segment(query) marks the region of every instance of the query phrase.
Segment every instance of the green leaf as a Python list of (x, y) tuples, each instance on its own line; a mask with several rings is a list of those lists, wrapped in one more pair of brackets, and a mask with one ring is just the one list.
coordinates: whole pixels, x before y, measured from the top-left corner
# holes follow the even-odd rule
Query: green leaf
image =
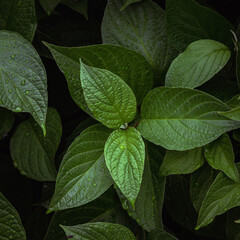
[(214, 180), (218, 172), (212, 168), (207, 164), (206, 163), (203, 167), (191, 174), (190, 185), (190, 194), (192, 203), (196, 211), (199, 212), (199, 210), (205, 197), (210, 186)]
[(45, 131), (45, 121), (46, 117), (48, 96), (47, 91), (47, 78), (44, 66), (38, 54), (31, 44), (21, 36), (17, 34), (6, 31), (0, 31), (0, 49), (1, 53), (0, 58), (0, 106), (5, 107), (16, 112), (29, 112)]
[(62, 0), (39, 0), (40, 3), (43, 8), (48, 15), (52, 15), (51, 14), (55, 8), (61, 1)]
[[(210, 187), (204, 199), (201, 207), (199, 213), (196, 230), (207, 225), (213, 221), (214, 217), (215, 217), (224, 213), (228, 210), (235, 207), (240, 206), (240, 184), (238, 181), (237, 183), (230, 179), (223, 173), (219, 173), (215, 180)], [(240, 169), (240, 164), (237, 164), (238, 172)]]
[(219, 114), (228, 118), (236, 121), (240, 121), (240, 106), (238, 107), (237, 107), (228, 111), (224, 112), (219, 112)]
[[(26, 0), (22, 1), (16, 0), (1, 0), (0, 3), (0, 30), (7, 30), (15, 32), (17, 32), (20, 34), (29, 41), (32, 42), (33, 39), (35, 34), (35, 31), (37, 27), (37, 21), (36, 17), (34, 0)], [(9, 44), (11, 43), (6, 43)]]
[(223, 135), (213, 142), (205, 146), (204, 147), (204, 152), (206, 159), (210, 166), (214, 168), (215, 169), (223, 171), (226, 175), (234, 181), (237, 182), (239, 181), (239, 174), (237, 169), (234, 163), (235, 158), (232, 144), (228, 134), (223, 134)]
[(227, 217), (226, 229), (227, 239), (230, 240), (240, 240), (240, 226), (239, 222), (240, 214), (240, 207), (238, 207), (233, 209), (229, 211), (228, 210)]
[(198, 90), (179, 88), (175, 88), (159, 87), (149, 92), (143, 101), (141, 108), (141, 115), (142, 119), (138, 125), (138, 129), (143, 136), (146, 139), (169, 150), (175, 150), (182, 151), (202, 146), (216, 139), (225, 132), (238, 128), (240, 126), (240, 122), (233, 121), (217, 114), (218, 111), (226, 111), (231, 108), (214, 97)]
[(123, 124), (131, 122), (135, 116), (136, 112), (136, 99), (134, 94), (129, 86), (118, 76), (108, 70), (91, 67), (81, 62), (80, 77), (82, 86), (85, 99), (91, 111), (96, 119), (101, 122), (106, 126), (110, 128), (118, 128)]
[(102, 35), (103, 43), (118, 45), (131, 49), (143, 55), (148, 61), (157, 75), (161, 75), (165, 73), (175, 55), (168, 41), (166, 32), (165, 19), (165, 11), (158, 5), (151, 1), (143, 1), (127, 7), (124, 11), (120, 10), (124, 3), (124, 0), (109, 0), (105, 10), (104, 17), (102, 23)]
[(236, 51), (237, 49), (236, 56), (236, 73), (238, 85), (240, 88), (240, 53), (239, 55), (240, 47), (240, 42), (237, 42), (236, 44), (237, 48)]
[(107, 166), (113, 179), (120, 189), (122, 193), (126, 196), (133, 206), (140, 190), (142, 179), (144, 167), (145, 151), (145, 146), (140, 134), (134, 127), (129, 127), (124, 130), (119, 129), (112, 132), (107, 141), (104, 148), (104, 153), (106, 161)]
[(20, 218), (16, 210), (11, 204), (3, 195), (4, 194), (0, 193), (0, 226), (1, 224), (0, 233), (0, 239), (4, 239), (25, 240), (26, 238), (25, 230), (24, 229)]
[(221, 42), (225, 44), (229, 47), (233, 47), (232, 39), (232, 35), (230, 31), (234, 29), (233, 25), (221, 15), (214, 11), (208, 8), (202, 6), (198, 4), (193, 0), (166, 0), (166, 20), (168, 37), (176, 48), (180, 51), (183, 51), (190, 43), (200, 39), (210, 39), (215, 40)]
[(10, 144), (10, 150), (12, 158), (14, 162), (15, 167), (17, 167), (22, 174), (30, 178), (40, 181), (54, 181), (56, 178), (56, 170), (54, 162), (56, 152), (58, 148), (61, 138), (62, 133), (62, 129), (61, 120), (59, 115), (55, 109), (49, 107), (47, 115), (46, 126), (47, 133), (45, 137), (44, 137), (40, 127), (37, 124), (32, 118), (20, 123), (11, 139)]
[(7, 136), (6, 135), (11, 129), (13, 125), (14, 121), (14, 114), (10, 111), (4, 108), (1, 108), (0, 106), (0, 141), (3, 137)]
[(161, 176), (166, 176), (174, 174), (188, 174), (193, 172), (199, 168), (204, 164), (205, 160), (203, 150), (202, 148), (196, 148), (191, 150), (183, 151), (167, 151), (162, 164), (160, 168), (159, 173)]
[(104, 145), (111, 132), (111, 130), (99, 124), (90, 127), (81, 133), (73, 142), (69, 148), (62, 161), (57, 178), (55, 192), (48, 211), (61, 210), (80, 206), (97, 198), (107, 190), (113, 183), (105, 164), (104, 153)]
[(229, 48), (223, 44), (212, 40), (204, 39), (193, 42), (189, 45), (184, 52), (179, 55), (171, 64), (166, 76), (166, 86), (177, 87), (182, 87), (195, 88), (201, 85), (210, 79), (219, 71), (223, 68), (228, 61), (231, 55)]
[(155, 230), (151, 232), (150, 232), (148, 240), (178, 240), (177, 238), (165, 231), (161, 229), (159, 230), (157, 229)]
[(240, 94), (238, 94), (236, 95), (226, 102), (226, 104), (232, 108), (236, 108), (240, 106)]
[(46, 43), (45, 44), (51, 52), (60, 69), (65, 75), (72, 98), (78, 105), (80, 107), (85, 110), (88, 108), (83, 95), (82, 90), (79, 73), (80, 69), (79, 58), (81, 58), (83, 62), (90, 66), (106, 69), (114, 73), (123, 79), (132, 89), (137, 99), (137, 103), (140, 104), (143, 98), (152, 87), (153, 83), (153, 73), (151, 67), (144, 57), (131, 50), (119, 46), (107, 45), (96, 45), (84, 47), (74, 47), (70, 48), (57, 46)]
[(142, 1), (143, 0), (123, 0), (123, 4), (121, 8), (121, 12), (122, 11), (128, 6), (134, 3)]
[(158, 177), (158, 171), (159, 167), (158, 164), (159, 160), (156, 155), (149, 156), (149, 154), (146, 154), (146, 157), (144, 169), (141, 186), (140, 190), (135, 203), (135, 209), (133, 209), (132, 205), (120, 191), (118, 191), (118, 194), (122, 203), (122, 207), (126, 210), (131, 217), (136, 220), (139, 225), (145, 230), (149, 232), (157, 228), (163, 228), (162, 219), (162, 209), (164, 197), (165, 185), (165, 178)]
[(123, 240), (121, 239), (128, 240), (135, 240), (135, 238), (132, 232), (127, 228), (121, 225), (117, 224), (100, 222), (95, 222), (97, 223), (88, 223), (80, 225), (72, 226), (61, 226), (64, 230), (67, 236), (74, 236), (74, 239), (79, 240), (97, 240), (95, 239), (102, 240)]
[(88, 11), (87, 13), (88, 7), (88, 1), (86, 0), (62, 0), (62, 1), (60, 0), (62, 4), (63, 4), (75, 11), (83, 15), (84, 15), (85, 18), (88, 19)]

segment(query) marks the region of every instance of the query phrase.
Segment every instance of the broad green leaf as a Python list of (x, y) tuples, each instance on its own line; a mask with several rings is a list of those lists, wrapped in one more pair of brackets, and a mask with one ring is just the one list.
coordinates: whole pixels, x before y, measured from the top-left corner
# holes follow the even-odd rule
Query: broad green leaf
[[(219, 173), (218, 175), (210, 187), (204, 199), (201, 207), (199, 213), (196, 230), (207, 225), (212, 222), (215, 217), (224, 213), (228, 210), (235, 207), (240, 206), (240, 184), (239, 182), (235, 182), (229, 178), (223, 173)], [(240, 164), (237, 164), (238, 172), (240, 169)]]
[(221, 42), (225, 44), (229, 47), (233, 47), (232, 40), (232, 35), (230, 31), (234, 29), (233, 25), (221, 15), (214, 11), (208, 8), (202, 6), (197, 3), (193, 0), (166, 0), (166, 20), (168, 37), (174, 45), (179, 51), (183, 51), (190, 43), (200, 39), (210, 39), (215, 40)]
[(232, 143), (227, 133), (223, 134), (223, 135), (213, 142), (205, 146), (204, 147), (204, 152), (206, 159), (210, 166), (214, 168), (215, 169), (223, 171), (226, 175), (234, 181), (237, 182), (239, 181), (239, 174), (237, 169), (234, 163), (235, 158)]
[(226, 228), (227, 240), (240, 240), (240, 226), (239, 222), (240, 214), (240, 207), (236, 207), (238, 208), (231, 209), (227, 214), (227, 219)]
[(79, 207), (60, 211), (55, 212), (50, 224), (47, 232), (45, 236), (44, 240), (66, 240), (66, 236), (62, 228), (58, 225), (62, 224), (69, 225), (69, 226), (86, 223), (87, 222), (96, 222), (100, 221), (116, 223), (119, 209), (120, 205), (115, 192), (113, 188), (108, 189), (105, 193), (95, 200), (89, 203)]
[(107, 70), (93, 67), (86, 65), (82, 62), (80, 62), (81, 67), (80, 70), (80, 77), (84, 95), (86, 101), (89, 108), (93, 114), (95, 118), (106, 126), (110, 128), (118, 128), (123, 124), (131, 122), (135, 116), (136, 112), (136, 107), (137, 105), (135, 96), (130, 87), (118, 76), (111, 72)]
[(240, 106), (238, 107), (237, 107), (228, 111), (224, 112), (219, 112), (219, 114), (228, 118), (236, 121), (240, 121)]
[(129, 127), (124, 130), (119, 129), (112, 132), (107, 141), (104, 148), (104, 152), (106, 164), (108, 168), (113, 179), (120, 189), (121, 191), (127, 198), (133, 206), (140, 190), (142, 179), (144, 167), (145, 153), (145, 146), (140, 134), (134, 127)]
[(231, 55), (229, 48), (223, 44), (212, 40), (204, 39), (193, 42), (189, 45), (184, 52), (179, 55), (171, 64), (166, 76), (166, 86), (177, 87), (182, 87), (195, 88), (201, 85), (213, 77), (217, 72), (221, 70), (228, 61)]
[[(7, 30), (15, 32), (17, 32), (20, 34), (29, 41), (32, 42), (32, 41), (34, 37), (36, 28), (37, 28), (37, 21), (36, 17), (34, 0), (23, 0), (25, 1), (17, 0), (1, 0), (0, 3), (0, 30)], [(10, 43), (8, 41), (7, 45), (12, 43)], [(1, 39), (3, 37), (1, 36), (0, 36)]]
[(104, 44), (82, 47), (75, 47), (69, 48), (57, 46), (46, 43), (45, 44), (51, 52), (60, 69), (64, 74), (68, 83), (69, 90), (73, 99), (78, 105), (80, 107), (85, 110), (88, 108), (83, 95), (82, 90), (79, 73), (80, 69), (79, 58), (81, 58), (83, 62), (90, 66), (106, 69), (114, 73), (123, 79), (132, 89), (136, 97), (138, 105), (140, 104), (143, 98), (152, 87), (153, 83), (153, 73), (151, 67), (144, 57), (131, 50), (118, 46)]
[(74, 236), (74, 239), (79, 240), (94, 240), (98, 239), (99, 240), (123, 240), (121, 239), (128, 240), (135, 240), (135, 238), (132, 232), (127, 228), (121, 225), (117, 224), (100, 222), (95, 222), (97, 223), (88, 223), (80, 225), (72, 226), (61, 226), (65, 232), (67, 236)]
[(138, 129), (143, 136), (146, 139), (169, 150), (176, 150), (180, 151), (187, 150), (205, 145), (210, 142), (216, 139), (225, 132), (226, 132), (240, 127), (240, 122), (230, 120), (217, 114), (218, 111), (226, 111), (230, 109), (227, 105), (214, 97), (198, 90), (179, 88), (175, 88), (159, 87), (149, 92), (143, 101), (141, 108), (141, 115), (142, 119), (138, 125)]
[(0, 140), (10, 131), (14, 122), (14, 114), (10, 111), (4, 108), (1, 108), (0, 106)]
[(165, 184), (165, 178), (158, 177), (158, 172), (159, 166), (158, 162), (163, 159), (157, 159), (158, 156), (149, 156), (149, 154), (146, 154), (145, 165), (142, 180), (141, 187), (137, 198), (135, 204), (135, 209), (133, 209), (132, 205), (120, 191), (118, 191), (119, 196), (122, 203), (122, 207), (126, 210), (131, 217), (136, 220), (139, 225), (145, 230), (149, 232), (157, 228), (163, 228), (162, 219), (162, 207), (164, 198)]
[(207, 164), (206, 163), (203, 167), (191, 174), (190, 183), (190, 194), (192, 203), (196, 211), (199, 212), (199, 210), (205, 197), (210, 186), (214, 180), (218, 172), (212, 168)]
[(83, 15), (84, 15), (85, 18), (88, 19), (88, 11), (87, 13), (88, 7), (88, 1), (86, 0), (60, 0), (62, 4), (63, 4), (75, 11)]
[(163, 160), (163, 162), (158, 173), (162, 176), (166, 176), (174, 174), (188, 174), (193, 172), (199, 168), (204, 164), (205, 160), (202, 146), (201, 148), (197, 148), (185, 151), (172, 151), (168, 150)]
[(0, 227), (1, 225), (0, 232), (0, 239), (5, 240), (11, 239), (18, 240), (25, 240), (26, 238), (25, 230), (24, 229), (20, 218), (16, 210), (11, 204), (3, 195), (4, 194), (0, 193)]
[(143, 0), (124, 0), (123, 3), (122, 8), (121, 6), (121, 11), (122, 11), (128, 6), (134, 3), (142, 1)]
[(154, 70), (156, 75), (163, 75), (166, 71), (175, 55), (175, 53), (168, 42), (165, 23), (165, 11), (158, 5), (151, 1), (143, 1), (129, 6), (122, 11), (120, 10), (124, 3), (124, 0), (109, 0), (105, 10), (104, 17), (102, 23), (102, 35), (103, 43), (118, 45), (131, 49), (143, 55), (148, 61)]
[(150, 232), (148, 240), (178, 240), (177, 238), (165, 231), (161, 229), (160, 230), (156, 229), (158, 230), (155, 230), (151, 232)]
[(104, 145), (111, 132), (111, 130), (99, 124), (90, 127), (81, 133), (73, 142), (64, 156), (58, 173), (54, 195), (50, 204), (49, 211), (60, 210), (81, 206), (97, 198), (107, 190), (113, 183), (105, 164), (104, 153)]
[(56, 110), (50, 107), (47, 114), (46, 125), (47, 135), (44, 137), (40, 127), (37, 124), (32, 118), (23, 122), (19, 124), (14, 134), (11, 139), (10, 144), (10, 149), (11, 155), (15, 165), (22, 174), (30, 178), (40, 181), (54, 181), (56, 178), (56, 170), (54, 162), (56, 152), (58, 148), (61, 139), (62, 131), (62, 126), (60, 117)]
[(42, 7), (48, 15), (52, 15), (51, 14), (55, 8), (61, 1), (62, 0), (39, 0), (40, 3)]
[(19, 35), (8, 31), (0, 31), (0, 53), (1, 51), (0, 60), (0, 106), (7, 108), (15, 112), (26, 112), (30, 113), (43, 129), (45, 132), (45, 121), (46, 117), (48, 96), (47, 91), (47, 78), (44, 66), (37, 52), (29, 42)]

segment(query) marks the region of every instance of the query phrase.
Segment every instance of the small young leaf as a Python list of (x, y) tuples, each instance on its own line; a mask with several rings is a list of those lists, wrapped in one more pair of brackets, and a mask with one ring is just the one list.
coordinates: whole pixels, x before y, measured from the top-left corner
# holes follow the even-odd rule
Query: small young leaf
[(83, 15), (84, 15), (85, 18), (88, 19), (88, 11), (87, 13), (88, 7), (88, 0), (61, 0), (61, 3), (65, 5), (75, 11)]
[(0, 239), (26, 240), (26, 235), (20, 218), (16, 210), (11, 204), (3, 195), (0, 191)]
[(221, 70), (228, 61), (230, 57), (231, 53), (228, 47), (221, 43), (217, 42), (213, 40), (204, 39), (193, 42), (189, 45), (184, 52), (177, 57), (171, 64), (166, 76), (166, 86), (177, 87), (182, 87), (195, 88), (201, 85), (213, 77), (217, 72)]
[(203, 148), (201, 147), (202, 148), (197, 148), (185, 151), (167, 151), (162, 164), (160, 168), (159, 173), (161, 176), (167, 176), (173, 174), (188, 174), (193, 172), (199, 168), (204, 164), (205, 160), (203, 152)]
[(10, 131), (14, 122), (14, 114), (10, 111), (4, 108), (1, 108), (0, 106), (0, 140)]
[[(215, 180), (210, 187), (204, 199), (201, 207), (199, 213), (196, 230), (207, 225), (213, 221), (214, 217), (215, 217), (224, 213), (228, 210), (237, 206), (240, 206), (240, 184), (238, 181), (237, 183), (230, 179), (223, 173), (219, 173)], [(238, 172), (240, 169), (240, 164), (237, 164)]]
[(234, 181), (237, 182), (239, 181), (239, 174), (237, 169), (234, 163), (235, 158), (231, 141), (227, 133), (223, 134), (223, 135), (213, 142), (205, 146), (204, 147), (204, 152), (206, 159), (210, 166), (214, 168), (215, 169), (223, 171), (226, 175)]
[(190, 43), (200, 39), (212, 39), (221, 42), (225, 44), (229, 47), (233, 47), (232, 39), (232, 35), (230, 31), (234, 29), (234, 26), (227, 20), (222, 16), (216, 12), (208, 8), (202, 6), (197, 3), (193, 0), (167, 0), (166, 5), (166, 20), (168, 37), (174, 45), (179, 51), (183, 51)]
[(238, 107), (237, 107), (231, 110), (224, 112), (219, 112), (219, 114), (228, 118), (236, 121), (240, 121), (240, 106)]
[(1, 51), (0, 60), (0, 105), (16, 112), (29, 112), (45, 131), (45, 121), (46, 117), (48, 96), (47, 91), (47, 78), (44, 66), (37, 52), (29, 42), (18, 34), (6, 31), (0, 31), (0, 53)]
[(106, 126), (110, 128), (119, 128), (122, 124), (128, 123), (132, 121), (136, 113), (136, 99), (134, 94), (129, 86), (118, 76), (108, 70), (91, 67), (80, 62), (81, 67), (80, 70), (80, 77), (84, 95), (86, 101), (88, 106), (96, 119), (101, 122)]
[(65, 232), (67, 236), (74, 236), (74, 240), (107, 240), (135, 240), (135, 238), (132, 232), (127, 228), (121, 225), (117, 224), (100, 222), (95, 222), (97, 223), (88, 223), (80, 225), (72, 226), (61, 226)]
[(56, 170), (54, 162), (56, 152), (58, 148), (61, 138), (62, 133), (62, 129), (61, 120), (59, 115), (55, 109), (49, 107), (47, 115), (46, 126), (47, 133), (45, 137), (43, 135), (41, 129), (33, 119), (27, 120), (19, 124), (16, 131), (12, 137), (10, 143), (10, 150), (12, 158), (14, 162), (15, 167), (17, 167), (22, 174), (30, 178), (40, 181), (54, 181), (56, 177)]
[[(35, 7), (34, 0), (26, 0), (22, 1), (12, 0), (14, 1), (8, 0), (1, 0), (0, 3), (0, 30), (7, 30), (15, 32), (17, 32), (20, 34), (29, 41), (32, 42), (33, 39), (35, 34), (35, 31), (37, 27), (37, 20), (35, 11)], [(8, 42), (7, 45), (9, 44)]]
[(123, 2), (123, 6), (121, 7), (121, 11), (122, 11), (128, 6), (134, 3), (142, 1), (143, 0), (124, 0)]
[(198, 90), (179, 88), (174, 88), (160, 87), (150, 91), (144, 99), (141, 108), (141, 115), (142, 119), (137, 128), (146, 139), (169, 150), (175, 150), (182, 151), (202, 146), (216, 139), (225, 132), (238, 128), (240, 127), (240, 122), (230, 120), (217, 114), (218, 111), (226, 111), (230, 109), (227, 105), (214, 97)]
[(143, 172), (144, 168), (145, 150), (145, 146), (140, 134), (134, 127), (129, 127), (124, 130), (119, 129), (112, 132), (107, 141), (104, 148), (104, 153), (106, 161), (107, 166), (113, 179), (120, 189), (122, 193), (126, 196), (133, 206), (135, 202), (139, 192), (141, 185)]
[(104, 145), (111, 132), (111, 130), (99, 124), (90, 127), (81, 133), (73, 142), (69, 148), (62, 161), (57, 178), (55, 192), (50, 205), (49, 210), (50, 211), (66, 209), (80, 206), (89, 202), (97, 198), (109, 188), (113, 184), (112, 179), (106, 167), (103, 153), (104, 149)]

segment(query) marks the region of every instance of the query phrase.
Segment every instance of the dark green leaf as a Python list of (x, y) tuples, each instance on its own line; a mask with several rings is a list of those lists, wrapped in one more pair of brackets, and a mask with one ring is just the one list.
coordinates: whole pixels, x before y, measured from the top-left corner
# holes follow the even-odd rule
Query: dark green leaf
[(228, 118), (236, 121), (240, 121), (240, 106), (238, 107), (237, 107), (231, 110), (224, 112), (219, 112), (219, 114), (224, 116)]
[(62, 161), (57, 178), (55, 192), (49, 208), (49, 211), (59, 210), (71, 208), (83, 205), (97, 198), (109, 188), (112, 184), (112, 180), (105, 164), (104, 153), (104, 146), (107, 139), (111, 132), (111, 130), (99, 124), (90, 127), (81, 133), (73, 142), (69, 148)]
[(216, 12), (208, 8), (202, 6), (198, 4), (193, 0), (167, 0), (166, 5), (166, 20), (168, 36), (171, 41), (174, 45), (179, 51), (183, 51), (190, 43), (200, 39), (212, 39), (221, 42), (225, 44), (229, 47), (233, 47), (232, 39), (232, 35), (230, 30), (234, 30), (233, 25), (227, 20)]
[(47, 115), (46, 126), (47, 133), (45, 137), (43, 135), (41, 129), (33, 119), (27, 120), (19, 124), (14, 134), (11, 139), (10, 146), (11, 155), (14, 162), (15, 167), (19, 169), (22, 174), (30, 178), (40, 181), (54, 181), (56, 178), (56, 169), (54, 163), (55, 155), (59, 145), (61, 138), (62, 133), (62, 129), (61, 120), (59, 115), (55, 109), (49, 107)]
[(1, 108), (0, 106), (0, 141), (3, 137), (7, 136), (6, 135), (11, 129), (14, 122), (14, 114), (10, 111), (4, 108)]
[(122, 11), (128, 6), (134, 3), (142, 1), (143, 0), (124, 0), (123, 2), (123, 6), (121, 7), (121, 11)]
[(45, 121), (46, 117), (48, 96), (47, 91), (47, 78), (44, 66), (38, 54), (31, 44), (21, 36), (17, 34), (6, 31), (0, 31), (0, 49), (1, 53), (0, 58), (0, 105), (16, 112), (29, 112), (44, 130), (45, 132)]
[(171, 151), (169, 150), (167, 151), (160, 169), (159, 174), (162, 176), (167, 176), (173, 174), (188, 174), (193, 172), (199, 168), (204, 164), (205, 160), (204, 154), (203, 152), (203, 148), (201, 147), (202, 148), (197, 148), (185, 151)]
[(1, 225), (0, 232), (0, 239), (5, 240), (11, 239), (18, 240), (25, 240), (26, 238), (25, 230), (24, 229), (20, 218), (16, 210), (15, 209), (7, 199), (3, 196), (1, 192), (0, 193), (0, 227)]
[(226, 111), (230, 109), (227, 105), (214, 97), (198, 90), (179, 88), (174, 88), (160, 87), (150, 91), (144, 99), (141, 108), (141, 115), (142, 119), (137, 128), (146, 139), (169, 150), (177, 150), (182, 151), (202, 146), (216, 139), (225, 132), (238, 128), (240, 126), (240, 122), (230, 120), (225, 117), (218, 115), (216, 111)]
[(227, 239), (230, 240), (240, 240), (240, 226), (239, 222), (240, 216), (240, 208), (238, 207), (233, 209), (232, 208), (229, 212), (228, 210), (227, 217), (226, 229)]
[(87, 13), (88, 7), (88, 1), (86, 0), (60, 0), (62, 4), (63, 4), (75, 11), (83, 15), (84, 15), (85, 18), (88, 19), (88, 11)]
[(150, 232), (148, 240), (178, 240), (177, 238), (163, 230), (157, 230)]
[(43, 8), (48, 15), (50, 15), (58, 4), (62, 1), (60, 0), (39, 0), (40, 3)]

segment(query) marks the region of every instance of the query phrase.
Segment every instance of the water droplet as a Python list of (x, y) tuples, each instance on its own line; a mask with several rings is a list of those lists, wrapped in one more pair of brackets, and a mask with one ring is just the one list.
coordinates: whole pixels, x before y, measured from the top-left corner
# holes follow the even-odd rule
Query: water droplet
[(8, 92), (11, 93), (13, 92), (12, 89), (9, 89)]
[(120, 145), (120, 148), (123, 149), (124, 149), (124, 145)]
[(94, 183), (93, 185), (96, 186), (98, 184)]
[(28, 59), (27, 61), (26, 59), (26, 63), (29, 63)]
[(10, 81), (6, 80), (5, 83), (8, 84), (9, 82)]
[(16, 55), (14, 53), (13, 55), (12, 53), (11, 58), (14, 59)]
[(30, 91), (28, 90), (24, 92), (26, 93), (24, 94), (29, 95)]
[(17, 162), (13, 162), (14, 165), (17, 169), (18, 166)]
[(21, 112), (22, 110), (22, 108), (20, 107), (16, 107), (15, 110), (17, 112)]
[(88, 181), (91, 181), (91, 178), (89, 178)]
[(26, 80), (22, 80), (21, 82), (21, 86), (24, 86), (26, 84)]

